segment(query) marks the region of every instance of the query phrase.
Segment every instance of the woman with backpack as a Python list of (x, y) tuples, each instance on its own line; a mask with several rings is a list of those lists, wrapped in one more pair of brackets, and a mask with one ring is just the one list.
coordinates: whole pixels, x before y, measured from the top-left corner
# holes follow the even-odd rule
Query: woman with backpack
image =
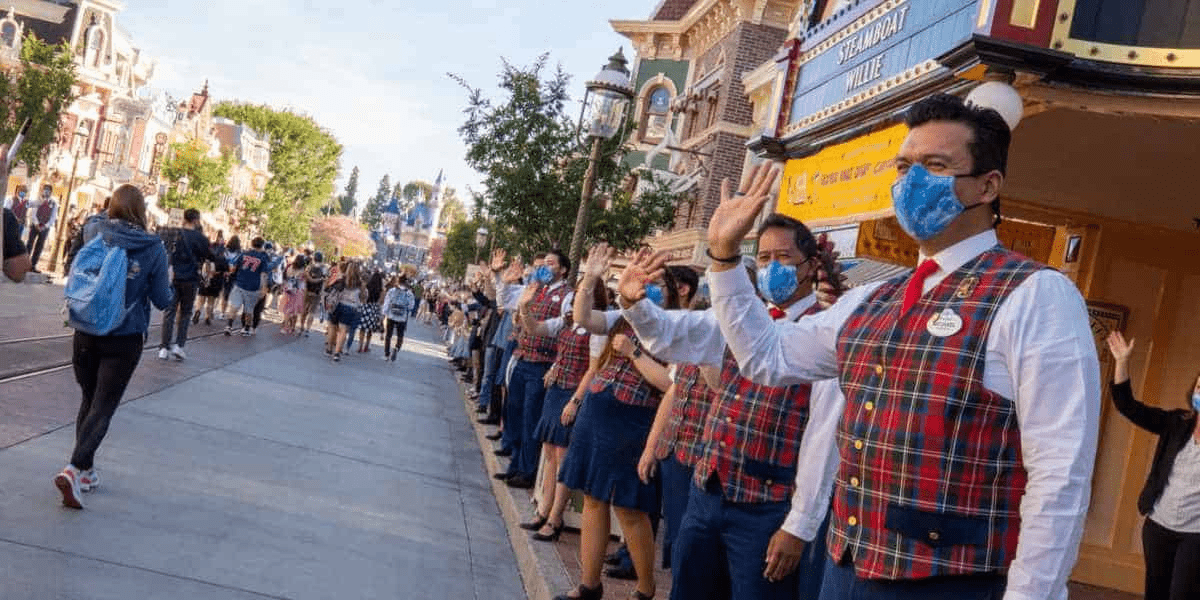
[[(65, 506), (83, 509), (82, 492), (93, 490), (99, 482), (94, 466), (94, 456), (106, 433), (113, 415), (141, 357), (149, 322), (151, 303), (162, 311), (174, 300), (163, 241), (146, 231), (146, 203), (139, 188), (124, 184), (113, 193), (107, 219), (87, 229), (84, 246), (76, 257), (67, 287), (70, 326), (75, 328), (72, 357), (76, 379), (82, 389), (82, 400), (76, 424), (76, 442), (69, 464), (53, 479)], [(123, 296), (123, 306), (90, 306), (77, 292), (77, 284), (90, 278), (98, 283), (114, 279), (125, 281), (123, 294), (112, 294), (111, 286), (95, 290), (91, 303), (116, 301)], [(106, 261), (114, 246), (124, 252), (125, 260)], [(121, 273), (107, 273), (105, 267), (122, 269)], [(115, 312), (116, 318), (100, 321)]]

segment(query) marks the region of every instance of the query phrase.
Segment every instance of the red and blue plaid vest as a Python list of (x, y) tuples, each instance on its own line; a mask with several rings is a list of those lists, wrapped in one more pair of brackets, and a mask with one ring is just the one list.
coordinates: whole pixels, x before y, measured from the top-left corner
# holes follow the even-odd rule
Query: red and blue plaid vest
[(558, 333), (556, 341), (556, 357), (555, 362), (551, 369), (550, 384), (558, 387), (575, 390), (588, 369), (590, 356), (590, 334), (581, 327), (576, 327), (572, 320), (568, 318)]
[(699, 366), (694, 364), (679, 364), (675, 379), (675, 396), (669, 420), (668, 433), (660, 438), (659, 453), (668, 453), (673, 450), (677, 461), (686, 466), (691, 467), (700, 459), (702, 435), (709, 409), (715, 397), (715, 393), (709, 388), (703, 377)]
[[(661, 400), (661, 392), (649, 384), (636, 368), (632, 360), (613, 352), (610, 357), (593, 379), (588, 388), (590, 392), (597, 393), (609, 386), (617, 401), (634, 406), (657, 407)], [(634, 345), (646, 355), (657, 360), (644, 350), (631, 325), (622, 316), (608, 333), (611, 345), (611, 338), (619, 334), (623, 334), (630, 338)]]
[[(555, 336), (541, 336), (530, 333), (523, 328), (518, 338), (518, 347), (513, 356), (519, 359), (535, 363), (545, 363), (553, 361), (555, 357), (556, 340)], [(543, 321), (560, 316), (562, 303), (570, 289), (564, 284), (556, 287), (551, 291), (548, 286), (541, 286), (529, 304), (529, 309), (535, 321)]]
[(836, 438), (841, 460), (836, 480), (828, 540), (829, 553), (837, 560), (849, 552), (859, 578), (888, 580), (1005, 571), (1015, 555), (1019, 532), (1019, 506), (1026, 484), (1015, 404), (983, 387), (987, 339), (996, 309), (1028, 276), (1046, 267), (998, 246), (988, 250), (945, 278), (904, 315), (900, 313), (907, 276), (887, 281), (856, 308), (841, 330), (838, 345), (841, 384), (846, 398), (845, 413)]
[[(731, 502), (752, 503), (788, 501), (793, 493), (799, 447), (809, 416), (811, 384), (776, 387), (757, 384), (742, 376), (732, 354), (727, 347), (721, 375), (722, 389), (716, 396), (704, 429), (701, 457), (695, 465), (694, 483), (703, 490), (710, 476), (716, 474), (722, 486), (724, 499)], [(803, 314), (815, 314), (821, 309), (815, 305)]]
[(14, 196), (11, 205), (11, 210), (18, 222), (22, 224), (26, 222), (29, 204), (29, 200), (22, 200)]

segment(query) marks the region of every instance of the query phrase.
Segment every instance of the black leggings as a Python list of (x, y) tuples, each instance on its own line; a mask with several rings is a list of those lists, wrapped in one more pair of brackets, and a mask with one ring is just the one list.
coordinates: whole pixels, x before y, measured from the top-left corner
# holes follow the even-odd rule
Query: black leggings
[(394, 330), (397, 336), (396, 348), (397, 352), (402, 346), (407, 323), (407, 321), (398, 321), (388, 318), (385, 336), (385, 356), (391, 356), (391, 340)]
[(73, 343), (73, 362), (76, 379), (81, 388), (82, 398), (76, 424), (76, 443), (70, 463), (80, 470), (92, 469), (94, 457), (108, 429), (110, 422), (141, 357), (144, 341), (143, 334), (112, 336), (96, 336), (76, 331)]
[(1147, 518), (1144, 522), (1142, 533), (1144, 559), (1146, 564), (1145, 585), (1145, 600), (1193, 600), (1200, 589), (1200, 534), (1177, 532), (1166, 528)]

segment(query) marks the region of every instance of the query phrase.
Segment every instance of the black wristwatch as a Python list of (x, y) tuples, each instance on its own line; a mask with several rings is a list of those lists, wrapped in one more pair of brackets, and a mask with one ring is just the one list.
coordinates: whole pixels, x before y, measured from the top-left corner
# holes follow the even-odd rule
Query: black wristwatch
[(640, 348), (635, 348), (632, 353), (631, 357), (635, 360), (642, 357), (643, 353)]

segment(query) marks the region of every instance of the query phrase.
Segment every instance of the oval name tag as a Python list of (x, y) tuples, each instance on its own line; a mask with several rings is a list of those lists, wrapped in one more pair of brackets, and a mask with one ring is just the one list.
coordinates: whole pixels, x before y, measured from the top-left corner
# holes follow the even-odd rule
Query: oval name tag
[(963, 321), (952, 309), (946, 309), (930, 318), (927, 324), (927, 331), (932, 335), (938, 337), (947, 337), (953, 335), (962, 329)]
[(578, 335), (584, 335), (588, 333), (587, 329), (582, 326), (578, 326), (577, 328), (576, 326), (575, 333)]
[(554, 303), (560, 303), (561, 301), (561, 297), (557, 295), (553, 295), (551, 299)]

